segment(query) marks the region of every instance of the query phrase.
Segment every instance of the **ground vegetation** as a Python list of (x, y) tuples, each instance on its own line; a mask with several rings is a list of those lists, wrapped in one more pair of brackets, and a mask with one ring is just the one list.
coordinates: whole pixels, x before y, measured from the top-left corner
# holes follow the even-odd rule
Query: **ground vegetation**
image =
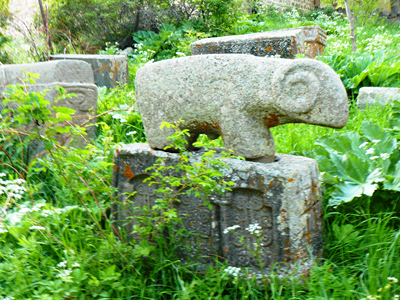
[[(66, 146), (54, 138), (58, 133), (78, 138), (85, 133), (85, 126), (71, 125), (56, 128), (55, 123), (70, 121), (75, 111), (61, 107), (49, 108), (42, 92), (28, 92), (25, 86), (34, 83), (34, 75), (26, 74), (26, 82), (8, 88), (2, 95), (3, 109), (0, 124), (0, 299), (279, 299), (400, 299), (400, 277), (400, 174), (399, 137), (400, 103), (396, 102), (385, 107), (373, 106), (361, 111), (354, 105), (361, 86), (400, 87), (400, 60), (397, 45), (400, 41), (400, 25), (377, 18), (357, 23), (358, 52), (352, 51), (347, 18), (331, 9), (304, 13), (294, 8), (278, 12), (274, 7), (253, 3), (252, 14), (232, 12), (224, 1), (210, 1), (190, 21), (177, 19), (176, 15), (160, 15), (154, 27), (139, 27), (126, 38), (123, 31), (98, 35), (102, 54), (116, 54), (129, 44), (135, 50), (129, 55), (130, 85), (113, 89), (99, 88), (98, 116), (93, 116), (97, 130), (96, 138), (85, 148), (74, 147), (74, 142)], [(185, 163), (190, 155), (182, 149), (186, 132), (177, 132), (172, 138), (180, 152), (182, 165), (177, 166), (191, 176), (165, 176), (162, 161), (149, 170), (151, 181), (158, 186), (159, 202), (155, 209), (149, 208), (141, 214), (135, 232), (143, 238), (136, 242), (128, 239), (126, 233), (116, 229), (110, 214), (110, 206), (117, 200), (111, 184), (114, 151), (121, 143), (146, 142), (145, 132), (135, 103), (134, 80), (137, 69), (150, 61), (190, 55), (189, 44), (196, 39), (220, 35), (241, 34), (314, 24), (323, 27), (328, 33), (328, 44), (323, 56), (316, 58), (328, 64), (339, 74), (349, 95), (350, 115), (348, 126), (341, 130), (298, 124), (288, 124), (273, 129), (278, 152), (305, 155), (316, 159), (319, 164), (324, 193), (323, 201), (325, 214), (324, 229), (325, 244), (322, 258), (318, 259), (307, 275), (281, 277), (273, 272), (261, 280), (246, 275), (246, 270), (222, 261), (206, 269), (199, 267), (194, 260), (183, 265), (176, 253), (176, 249), (189, 233), (185, 231), (171, 203), (175, 201), (171, 186), (185, 184), (186, 190), (202, 196), (213, 190), (222, 192), (230, 188), (230, 183), (219, 180), (223, 162), (213, 156), (212, 146), (222, 146), (222, 140), (210, 141), (202, 135), (198, 142), (210, 149), (203, 158), (200, 167), (195, 170)], [(96, 27), (96, 15), (104, 13), (101, 9), (112, 15), (118, 11), (111, 9), (113, 0), (101, 1), (105, 7), (100, 9), (100, 1), (88, 0), (87, 5), (92, 11), (82, 11), (80, 18), (92, 13), (86, 20)], [(33, 158), (27, 156), (31, 140), (41, 140), (46, 150)], [(75, 28), (65, 27), (79, 40), (89, 38), (77, 22)], [(152, 1), (153, 6), (166, 11), (176, 2)], [(78, 6), (83, 2), (63, 0), (58, 5)], [(119, 2), (134, 6), (134, 13), (146, 2)], [(60, 17), (56, 22), (50, 18), (49, 27), (67, 22)], [(40, 120), (41, 130), (25, 130)], [(161, 233), (166, 229), (176, 234), (166, 239)], [(201, 8), (205, 1), (187, 1)], [(259, 228), (253, 225), (251, 232), (257, 236)], [(60, 97), (69, 97), (61, 90)]]

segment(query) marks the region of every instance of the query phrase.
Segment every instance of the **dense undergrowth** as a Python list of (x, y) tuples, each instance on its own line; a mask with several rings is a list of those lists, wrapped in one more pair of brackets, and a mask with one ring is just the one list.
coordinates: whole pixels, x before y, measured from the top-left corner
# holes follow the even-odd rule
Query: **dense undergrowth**
[[(312, 12), (304, 15), (293, 9), (280, 14), (269, 6), (252, 15), (241, 15), (222, 30), (204, 30), (204, 25), (193, 22), (160, 25), (157, 32), (139, 31), (132, 37), (137, 43), (129, 62), (131, 85), (112, 89), (100, 88), (95, 139), (84, 149), (76, 147), (85, 137), (86, 128), (66, 123), (62, 127), (54, 126), (61, 121), (67, 122), (73, 119), (73, 111), (62, 107), (49, 110), (41, 92), (27, 92), (24, 85), (9, 87), (3, 99), (4, 110), (0, 125), (0, 200), (0, 298), (5, 299), (266, 299), (399, 299), (400, 291), (400, 208), (399, 102), (386, 107), (372, 106), (361, 112), (353, 104), (360, 87), (373, 85), (400, 87), (398, 44), (400, 40), (400, 25), (379, 21), (358, 27), (359, 52), (351, 53), (348, 25), (343, 16), (333, 13)], [(202, 196), (212, 189), (222, 191), (229, 188), (229, 183), (208, 179), (219, 178), (218, 168), (225, 166), (208, 152), (200, 171), (211, 165), (204, 177), (196, 171), (182, 165), (191, 176), (187, 178), (162, 177), (163, 165), (155, 166), (152, 179), (160, 185), (160, 200), (156, 213), (149, 216), (158, 226), (150, 226), (145, 217), (141, 219), (143, 226), (135, 230), (145, 238), (139, 243), (128, 241), (124, 233), (116, 230), (110, 218), (110, 208), (116, 199), (111, 183), (113, 153), (119, 143), (146, 142), (140, 115), (136, 109), (133, 83), (136, 70), (149, 61), (190, 55), (189, 43), (208, 36), (246, 33), (317, 24), (328, 31), (328, 45), (321, 60), (332, 66), (341, 77), (350, 98), (350, 119), (345, 128), (340, 130), (301, 124), (288, 124), (272, 129), (278, 152), (300, 154), (315, 158), (319, 163), (324, 192), (325, 228), (325, 243), (323, 256), (306, 276), (282, 278), (272, 273), (261, 283), (252, 278), (246, 278), (227, 268), (230, 262), (217, 262), (215, 266), (204, 270), (193, 262), (183, 265), (176, 255), (176, 244), (158, 234), (168, 227), (174, 233), (173, 240), (184, 239), (186, 232), (179, 226), (179, 219), (171, 205), (170, 186), (178, 182)], [(102, 53), (114, 54), (120, 51), (114, 40)], [(209, 146), (222, 146), (222, 140), (210, 141), (202, 135), (201, 142)], [(74, 136), (76, 144), (64, 145), (65, 137)], [(178, 132), (174, 139), (182, 143), (181, 137), (186, 132)], [(188, 154), (181, 152), (183, 163)], [(7, 103), (19, 103), (16, 107)]]

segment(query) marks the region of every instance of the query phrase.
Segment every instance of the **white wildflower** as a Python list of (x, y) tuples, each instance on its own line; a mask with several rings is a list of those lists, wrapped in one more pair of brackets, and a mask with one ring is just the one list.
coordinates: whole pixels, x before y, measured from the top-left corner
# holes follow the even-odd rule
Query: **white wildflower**
[(375, 148), (368, 148), (370, 149), (366, 150), (366, 154), (373, 154), (375, 150), (373, 149)]
[(384, 153), (380, 154), (380, 157), (384, 160), (388, 159), (390, 156), (391, 155), (387, 153)]
[(231, 275), (235, 277), (238, 277), (240, 273), (241, 269), (237, 267), (228, 266), (228, 268), (224, 269), (224, 272), (229, 273), (227, 274)]
[(76, 262), (77, 263), (73, 263), (72, 266), (73, 267), (80, 267), (80, 264)]
[(56, 209), (50, 210), (42, 210), (41, 215), (44, 217), (50, 216), (56, 214), (61, 214), (63, 211), (63, 209), (57, 208)]
[(380, 157), (378, 156), (372, 156), (371, 159), (372, 160), (378, 159)]
[(67, 269), (65, 271), (64, 269), (61, 273), (56, 276), (56, 277), (61, 278), (62, 278), (66, 277), (70, 275), (72, 271)]
[(29, 228), (32, 230), (44, 230), (46, 229), (42, 226), (38, 226), (34, 225)]
[(3, 180), (1, 177), (4, 177), (5, 175), (4, 173), (0, 173), (0, 190), (0, 194), (5, 194), (9, 197), (12, 198), (21, 199), (23, 194), (25, 193), (27, 189), (23, 186), (22, 185), (26, 183), (25, 180), (21, 179), (9, 180)]
[(390, 282), (395, 283), (399, 282), (397, 281), (399, 280), (395, 277), (389, 277), (387, 278)]
[(368, 145), (368, 142), (366, 142), (362, 143), (359, 147), (359, 148), (363, 148)]
[(58, 264), (57, 263), (57, 267), (63, 268), (67, 266), (67, 261), (63, 261)]
[(238, 225), (233, 225), (235, 226), (228, 227), (224, 229), (223, 233), (226, 234), (232, 231), (234, 231), (239, 228), (241, 227)]
[(63, 208), (62, 209), (63, 212), (66, 212), (71, 210), (76, 209), (79, 207), (75, 205), (73, 206), (66, 206)]
[(258, 223), (254, 223), (256, 224), (250, 224), (248, 228), (244, 229), (248, 231), (249, 231), (250, 234), (259, 235), (261, 234), (261, 228), (262, 230), (261, 225), (260, 227)]
[(133, 135), (137, 133), (137, 131), (131, 131), (125, 134), (128, 136)]
[(115, 114), (111, 116), (113, 117), (111, 118), (116, 119), (121, 119), (124, 117), (120, 114)]
[(377, 143), (381, 141), (382, 140), (374, 140), (371, 142), (376, 143)]
[(176, 52), (176, 55), (179, 56), (186, 56), (185, 53), (181, 52)]

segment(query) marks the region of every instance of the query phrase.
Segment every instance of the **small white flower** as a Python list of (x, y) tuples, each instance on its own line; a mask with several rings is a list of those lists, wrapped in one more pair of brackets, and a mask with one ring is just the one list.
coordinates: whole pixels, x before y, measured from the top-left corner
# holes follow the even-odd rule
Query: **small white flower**
[(374, 140), (371, 142), (376, 143), (377, 143), (381, 141), (382, 140)]
[(49, 210), (42, 210), (41, 215), (44, 217), (46, 217), (53, 214), (53, 211)]
[(34, 225), (29, 228), (32, 230), (44, 230), (46, 229), (42, 226), (38, 226)]
[(228, 266), (228, 268), (224, 269), (224, 272), (229, 273), (227, 274), (231, 275), (235, 277), (238, 277), (240, 273), (241, 269), (237, 267)]
[(395, 296), (394, 294), (393, 300), (399, 300), (400, 299), (400, 295), (396, 294)]
[(372, 160), (378, 159), (380, 157), (378, 156), (372, 156), (371, 159)]
[(256, 224), (250, 224), (248, 228), (244, 229), (250, 232), (249, 233), (253, 235), (253, 234), (257, 235), (261, 234), (261, 228), (262, 230), (261, 225), (260, 227), (258, 223), (254, 223)]
[(395, 283), (399, 282), (397, 281), (399, 280), (395, 277), (389, 277), (387, 278), (390, 282)]
[(176, 52), (176, 55), (179, 56), (186, 56), (185, 53), (180, 52)]
[(380, 154), (380, 157), (384, 160), (388, 159), (390, 156), (391, 155), (387, 153), (384, 153)]
[(363, 148), (368, 145), (368, 142), (366, 142), (362, 143), (359, 147), (359, 148)]
[(67, 269), (68, 270), (63, 270), (61, 273), (56, 276), (56, 277), (61, 278), (66, 277), (70, 275), (72, 271)]
[(73, 263), (72, 266), (73, 267), (80, 267), (80, 264), (76, 262), (77, 263)]
[(230, 227), (224, 228), (226, 229), (222, 232), (225, 234), (230, 233), (228, 232), (234, 231), (239, 228), (241, 227), (239, 225), (235, 225)]
[(63, 268), (67, 266), (67, 261), (63, 261), (58, 264), (57, 263), (57, 267)]
[(121, 119), (124, 117), (120, 114), (114, 114), (113, 116), (112, 114), (112, 118), (117, 119)]
[(367, 150), (366, 151), (367, 156), (369, 154), (373, 154), (375, 150), (373, 149), (375, 148), (370, 148)]
[(125, 134), (128, 136), (133, 135), (137, 133), (137, 131), (132, 131)]

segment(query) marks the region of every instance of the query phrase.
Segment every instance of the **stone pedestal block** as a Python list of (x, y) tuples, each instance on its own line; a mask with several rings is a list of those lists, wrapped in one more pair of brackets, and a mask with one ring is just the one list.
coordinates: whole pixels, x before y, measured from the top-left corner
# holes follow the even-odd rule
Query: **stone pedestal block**
[(232, 36), (228, 36), (213, 38), (209, 38), (198, 41), (191, 44), (191, 49), (192, 55), (209, 54), (224, 54), (228, 53), (235, 54), (249, 54), (257, 56), (278, 56), (281, 58), (295, 58), (296, 54), (303, 54), (310, 58), (323, 54), (326, 44), (326, 31), (317, 25), (271, 31), (251, 34)]
[(126, 55), (92, 55), (70, 54), (60, 54), (58, 55), (52, 55), (50, 59), (57, 60), (81, 60), (86, 62), (90, 64), (93, 70), (94, 74), (94, 83), (98, 86), (105, 86), (109, 88), (113, 88), (119, 85), (129, 84), (128, 59)]
[[(262, 231), (260, 244), (261, 250), (260, 258), (266, 274), (272, 265), (279, 263), (282, 274), (294, 270), (307, 271), (312, 262), (311, 255), (318, 256), (322, 245), (322, 212), (320, 198), (321, 194), (316, 161), (308, 158), (278, 154), (274, 163), (262, 163), (232, 159), (225, 159), (229, 169), (223, 170), (224, 179), (235, 182), (234, 188), (222, 196), (215, 195), (209, 198), (213, 206), (212, 211), (204, 206), (203, 201), (191, 195), (182, 197), (176, 205), (178, 213), (182, 218), (187, 229), (200, 235), (188, 240), (191, 250), (183, 255), (182, 259), (192, 258), (196, 255), (207, 255), (197, 260), (203, 264), (212, 264), (216, 258), (227, 260), (229, 265), (237, 267), (247, 267), (260, 274), (260, 266), (247, 248), (255, 249), (255, 238), (246, 229), (252, 224), (258, 224)], [(119, 226), (125, 228), (128, 234), (132, 234), (132, 224), (128, 218), (133, 212), (132, 207), (152, 204), (156, 197), (155, 188), (142, 181), (150, 175), (144, 170), (154, 164), (158, 158), (164, 159), (166, 167), (178, 164), (179, 154), (151, 150), (147, 144), (130, 144), (119, 148), (115, 155), (115, 164), (113, 178), (113, 185), (118, 188), (118, 201), (113, 207), (113, 215)], [(199, 160), (204, 150), (193, 152), (192, 164)], [(236, 225), (240, 226), (234, 233), (224, 233), (226, 229)], [(245, 241), (240, 241), (236, 235), (243, 236)]]
[(384, 106), (391, 101), (395, 100), (400, 101), (400, 88), (373, 87), (364, 87), (360, 89), (359, 94), (357, 98), (357, 108), (364, 109), (368, 105), (381, 104), (379, 105)]

